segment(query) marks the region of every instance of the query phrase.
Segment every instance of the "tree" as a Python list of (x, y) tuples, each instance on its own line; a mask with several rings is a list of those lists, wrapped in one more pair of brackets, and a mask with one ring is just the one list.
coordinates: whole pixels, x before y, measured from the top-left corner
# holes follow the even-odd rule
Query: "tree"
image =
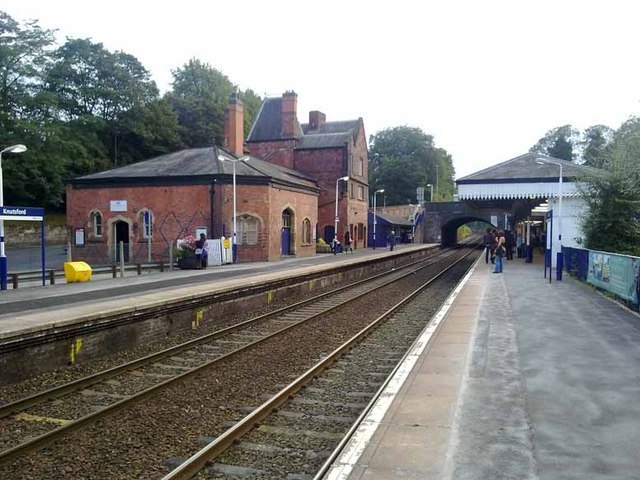
[(134, 106), (144, 104), (158, 98), (158, 90), (147, 71), (136, 58), (123, 52), (112, 53), (105, 49), (101, 43), (94, 43), (87, 39), (68, 39), (66, 43), (56, 51), (54, 64), (47, 76), (47, 89), (55, 93), (59, 100), (58, 106), (63, 119), (72, 119), (87, 115), (94, 115), (108, 122), (114, 122), (122, 114)]
[(35, 21), (28, 22), (22, 27), (11, 17), (4, 12), (0, 11), (0, 127), (4, 130), (8, 129), (6, 122), (13, 118), (22, 117), (29, 114), (24, 109), (27, 99), (35, 94), (41, 86), (43, 71), (49, 63), (49, 48), (54, 42), (53, 31), (41, 29)]
[(246, 138), (250, 130), (262, 104), (263, 99), (259, 96), (251, 89), (247, 89), (243, 92), (242, 92), (240, 97), (243, 103), (244, 111), (244, 132)]
[(117, 148), (117, 157), (121, 165), (132, 163), (178, 150), (183, 147), (182, 140), (179, 133), (179, 127), (177, 115), (163, 98), (143, 105), (136, 105), (123, 114), (122, 118), (118, 125)]
[(453, 168), (451, 156), (443, 149), (435, 147), (433, 137), (416, 128), (403, 126), (385, 129), (370, 138), (369, 171), (369, 181), (372, 192), (384, 187), (387, 203), (398, 204), (414, 202), (416, 198), (416, 187), (425, 187), (429, 184), (437, 185), (441, 192), (440, 199), (451, 198), (445, 196), (453, 193)]
[(570, 125), (565, 125), (548, 131), (530, 150), (530, 152), (570, 161), (574, 160), (576, 156), (576, 148), (578, 144), (579, 135), (579, 131)]
[(582, 158), (584, 165), (590, 166), (598, 168), (603, 168), (606, 159), (607, 149), (613, 140), (614, 130), (604, 125), (595, 125), (586, 129), (583, 135), (583, 139), (581, 142), (582, 154)]
[(640, 255), (640, 223), (634, 217), (640, 209), (640, 118), (636, 117), (624, 123), (615, 134), (609, 149), (607, 149), (603, 163), (607, 168), (605, 172), (590, 175), (586, 178), (581, 192), (589, 212), (583, 218), (583, 229), (585, 233), (585, 244), (587, 248), (625, 254)]
[(209, 65), (196, 59), (191, 59), (188, 63), (172, 72), (174, 79), (172, 84), (173, 90), (167, 94), (165, 98), (177, 114), (181, 132), (182, 142), (188, 147), (202, 147), (217, 144), (222, 145), (224, 140), (224, 113), (230, 95), (236, 88), (227, 77)]

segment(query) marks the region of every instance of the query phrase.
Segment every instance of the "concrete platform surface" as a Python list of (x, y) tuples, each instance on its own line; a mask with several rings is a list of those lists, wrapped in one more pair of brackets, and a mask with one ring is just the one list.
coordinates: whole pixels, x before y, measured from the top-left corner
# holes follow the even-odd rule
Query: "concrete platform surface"
[(138, 309), (171, 301), (242, 286), (254, 285), (298, 275), (330, 270), (338, 265), (354, 264), (437, 246), (431, 245), (398, 245), (392, 253), (387, 249), (360, 249), (348, 254), (326, 254), (302, 258), (290, 257), (278, 262), (260, 262), (212, 267), (205, 270), (175, 270), (139, 276), (136, 275), (83, 283), (61, 284), (20, 289), (0, 291), (0, 339), (15, 335), (42, 330), (76, 322), (79, 317), (84, 321), (97, 320), (106, 313), (112, 314), (119, 310)]
[(381, 397), (324, 479), (564, 479), (640, 479), (640, 316), (606, 298), (589, 287), (570, 278), (549, 284), (543, 277), (543, 267), (516, 260), (506, 262), (504, 274), (490, 274), (490, 267), (479, 261), (458, 293), (440, 313), (443, 320), (427, 329)]

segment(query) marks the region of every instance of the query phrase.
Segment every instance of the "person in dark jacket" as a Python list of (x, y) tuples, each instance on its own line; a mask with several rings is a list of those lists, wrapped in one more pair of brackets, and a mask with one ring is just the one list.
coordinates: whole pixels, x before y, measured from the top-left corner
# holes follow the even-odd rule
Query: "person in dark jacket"
[(512, 231), (507, 230), (505, 233), (505, 237), (506, 259), (509, 260), (513, 260), (513, 249), (515, 245), (515, 237)]
[(393, 230), (391, 230), (388, 239), (390, 247), (390, 251), (393, 251), (395, 244), (395, 231)]
[(487, 228), (483, 236), (483, 244), (485, 248), (485, 263), (488, 264), (492, 253), (494, 242), (494, 235), (492, 235), (490, 228)]

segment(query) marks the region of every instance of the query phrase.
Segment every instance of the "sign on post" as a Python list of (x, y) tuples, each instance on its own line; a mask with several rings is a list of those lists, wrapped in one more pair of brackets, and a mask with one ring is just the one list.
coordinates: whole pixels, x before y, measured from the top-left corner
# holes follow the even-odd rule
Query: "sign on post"
[[(44, 208), (40, 207), (26, 207), (2, 206), (0, 209), (0, 220), (25, 221), (37, 221), (41, 222), (41, 231), (42, 285), (45, 286), (45, 266), (46, 262), (45, 255), (45, 235), (44, 212)], [(1, 255), (0, 270), (0, 286), (3, 291), (7, 288), (7, 265), (6, 258), (4, 254), (4, 237), (0, 241), (0, 251)]]
[(0, 220), (27, 221), (44, 221), (44, 209), (40, 207), (20, 207), (2, 206), (0, 213)]

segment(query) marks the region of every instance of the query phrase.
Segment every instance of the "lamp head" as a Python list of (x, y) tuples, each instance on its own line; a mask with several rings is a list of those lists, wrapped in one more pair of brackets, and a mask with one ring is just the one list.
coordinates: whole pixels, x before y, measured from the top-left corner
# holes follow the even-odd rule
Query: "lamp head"
[(426, 184), (427, 187), (431, 187), (434, 185), (430, 184)]
[(384, 193), (385, 189), (378, 189), (380, 190), (376, 190), (375, 193)]
[(346, 177), (339, 178), (339, 180), (346, 181), (350, 180), (349, 179), (349, 176), (344, 176)]
[(12, 146), (11, 146), (4, 149), (0, 153), (21, 153), (27, 151), (27, 147), (25, 145), (21, 144), (17, 144)]

